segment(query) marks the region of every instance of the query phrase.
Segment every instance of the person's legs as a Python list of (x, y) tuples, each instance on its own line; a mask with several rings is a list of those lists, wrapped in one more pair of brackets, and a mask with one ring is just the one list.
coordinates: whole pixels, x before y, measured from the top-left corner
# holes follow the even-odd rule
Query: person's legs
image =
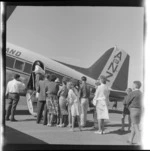
[(86, 103), (86, 99), (82, 98), (81, 99), (81, 126), (84, 126), (85, 124), (85, 120), (84, 122), (85, 118), (85, 111)]
[(46, 125), (47, 123), (47, 106), (45, 101), (44, 106), (44, 114), (43, 121), (43, 125)]
[(103, 134), (104, 131), (104, 119), (101, 119), (101, 130)]
[(138, 124), (134, 124), (136, 136), (137, 136), (137, 143), (140, 144), (140, 137), (141, 139), (140, 135), (139, 126)]
[(63, 115), (60, 115), (60, 122), (58, 126), (62, 127), (63, 123)]
[(123, 114), (122, 119), (122, 126), (121, 130), (125, 131), (124, 130), (125, 124), (125, 116), (127, 115)]
[(50, 117), (50, 124), (52, 125), (54, 114), (51, 114)]
[(19, 101), (19, 95), (16, 95), (14, 100), (13, 101), (11, 111), (11, 119), (9, 120), (14, 120), (14, 117), (17, 105)]
[(44, 102), (42, 101), (38, 101), (38, 108), (37, 117), (37, 121), (35, 122), (40, 123), (41, 117), (42, 117), (42, 113), (44, 108)]
[(128, 121), (129, 125), (128, 123), (129, 127), (128, 125), (128, 131), (130, 131), (131, 127), (131, 118), (129, 114), (128, 117)]
[(74, 126), (75, 120), (75, 116), (72, 116), (72, 131), (74, 131)]
[(129, 138), (129, 143), (131, 143), (132, 145), (135, 134), (135, 124), (133, 124), (132, 127), (131, 134)]
[(86, 126), (87, 117), (87, 113), (89, 105), (88, 99), (87, 98), (85, 104), (84, 117), (84, 123)]
[(48, 123), (47, 125), (50, 125), (50, 113), (48, 111), (47, 115), (47, 119)]
[(69, 121), (68, 125), (71, 126), (72, 121), (71, 110), (69, 106), (68, 107), (68, 123)]
[(98, 129), (101, 133), (102, 130), (101, 119), (98, 119)]
[(80, 132), (81, 131), (80, 118), (80, 116), (77, 116), (77, 119)]
[(8, 107), (7, 107), (5, 119), (8, 120), (11, 113), (12, 103), (13, 103), (13, 99), (9, 98), (8, 103)]

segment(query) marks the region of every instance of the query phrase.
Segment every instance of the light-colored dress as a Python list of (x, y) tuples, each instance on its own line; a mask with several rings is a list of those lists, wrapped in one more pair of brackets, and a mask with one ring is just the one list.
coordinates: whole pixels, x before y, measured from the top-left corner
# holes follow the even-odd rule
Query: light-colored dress
[(97, 115), (97, 119), (109, 119), (108, 109), (107, 104), (109, 100), (109, 96), (110, 92), (108, 86), (105, 84), (101, 84), (101, 86), (100, 84), (96, 90), (95, 95), (95, 96), (93, 100), (93, 103), (96, 107)]
[(69, 104), (71, 107), (71, 115), (74, 116), (80, 116), (81, 114), (81, 106), (79, 100), (79, 94), (77, 90), (75, 89), (74, 88), (74, 92), (71, 88), (68, 93), (68, 98)]

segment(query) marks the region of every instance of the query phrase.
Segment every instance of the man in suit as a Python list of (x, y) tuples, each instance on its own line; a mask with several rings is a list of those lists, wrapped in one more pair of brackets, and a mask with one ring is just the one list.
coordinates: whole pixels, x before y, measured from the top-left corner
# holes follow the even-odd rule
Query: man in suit
[[(9, 100), (7, 109), (6, 114), (5, 120), (6, 118), (7, 122), (8, 120), (13, 121), (13, 122), (17, 121), (14, 117), (17, 105), (19, 101), (20, 97), (19, 93), (23, 90), (25, 90), (25, 84), (20, 81), (20, 76), (19, 74), (15, 74), (14, 77), (14, 79), (8, 82), (6, 90), (6, 96), (7, 96)], [(11, 114), (11, 118), (9, 120), (9, 117)]]
[(40, 123), (43, 111), (44, 109), (44, 115), (43, 119), (44, 117), (43, 124), (44, 125), (48, 124), (47, 123), (47, 112), (46, 99), (46, 95), (45, 88), (47, 83), (49, 82), (50, 74), (46, 74), (45, 77), (45, 79), (39, 81), (39, 84), (37, 86), (37, 92), (39, 92), (38, 102), (38, 106), (37, 121), (35, 122)]

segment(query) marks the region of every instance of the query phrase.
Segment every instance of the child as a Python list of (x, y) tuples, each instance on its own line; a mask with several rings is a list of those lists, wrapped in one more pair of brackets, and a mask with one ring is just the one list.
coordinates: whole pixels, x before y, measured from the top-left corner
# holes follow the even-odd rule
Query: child
[(71, 109), (72, 123), (72, 131), (74, 131), (75, 117), (77, 116), (78, 123), (80, 132), (81, 130), (80, 122), (81, 108), (79, 100), (79, 93), (75, 86), (76, 86), (76, 82), (75, 80), (71, 80), (70, 83), (70, 88), (68, 93), (68, 97), (69, 101), (68, 99)]

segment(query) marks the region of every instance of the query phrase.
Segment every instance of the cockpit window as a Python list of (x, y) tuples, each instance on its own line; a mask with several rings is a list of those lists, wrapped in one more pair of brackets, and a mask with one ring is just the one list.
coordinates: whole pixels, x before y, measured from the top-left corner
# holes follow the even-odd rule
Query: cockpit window
[(13, 68), (15, 60), (14, 58), (6, 56), (6, 66), (12, 68)]
[(19, 70), (23, 70), (24, 66), (24, 62), (20, 61), (21, 60), (16, 60), (15, 64), (15, 68)]

